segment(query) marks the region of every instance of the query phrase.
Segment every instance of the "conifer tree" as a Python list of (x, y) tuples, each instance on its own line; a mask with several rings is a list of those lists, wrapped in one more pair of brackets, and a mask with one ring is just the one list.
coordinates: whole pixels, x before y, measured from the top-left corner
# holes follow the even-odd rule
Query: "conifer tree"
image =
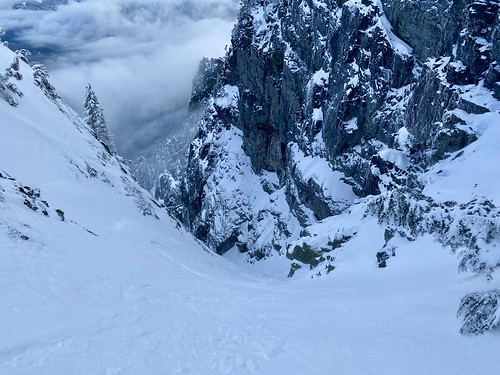
[[(1, 26), (0, 28), (0, 37), (2, 36), (5, 35), (6, 31)], [(7, 45), (7, 43), (2, 41), (1, 38), (0, 39), (0, 45)]]
[(96, 138), (107, 147), (111, 154), (116, 155), (116, 148), (112, 136), (107, 127), (107, 123), (102, 109), (95, 93), (89, 83), (86, 88), (86, 92), (84, 106), (85, 110), (84, 114), (86, 123), (90, 126), (93, 131)]
[(500, 290), (489, 290), (491, 291), (471, 293), (462, 298), (458, 311), (458, 316), (462, 316), (464, 319), (464, 324), (460, 331), (463, 334), (472, 334), (476, 335), (481, 334), (488, 330), (492, 329), (500, 324)]
[(16, 55), (24, 62), (27, 64), (29, 64), (29, 56), (31, 56), (31, 52), (29, 50), (25, 49), (15, 50)]
[(32, 66), (34, 78), (35, 85), (40, 88), (47, 97), (53, 101), (55, 101), (60, 98), (55, 89), (48, 80), (49, 76), (45, 66), (41, 64), (37, 64)]
[(2, 97), (12, 106), (17, 106), (18, 102), (15, 96), (22, 97), (23, 94), (15, 83), (11, 81), (11, 77), (19, 81), (23, 78), (20, 72), (19, 58), (16, 56), (10, 66), (5, 70), (4, 74), (0, 73), (0, 97)]

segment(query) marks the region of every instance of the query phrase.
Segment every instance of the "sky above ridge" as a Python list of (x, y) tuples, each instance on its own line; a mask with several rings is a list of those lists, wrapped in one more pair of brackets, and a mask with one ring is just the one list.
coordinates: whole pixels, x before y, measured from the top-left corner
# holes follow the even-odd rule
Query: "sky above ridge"
[(11, 49), (27, 48), (34, 52), (31, 61), (44, 63), (48, 68), (52, 83), (67, 102), (80, 113), (84, 109), (82, 105), (86, 83), (91, 83), (100, 101), (113, 134), (120, 153), (130, 159), (139, 154), (157, 139), (176, 131), (182, 124), (188, 105), (192, 81), (200, 59), (204, 56), (221, 57), (230, 41), (230, 34), (236, 19), (239, 0), (85, 0), (61, 6), (55, 11), (11, 10), (14, 0), (0, 0), (0, 25), (9, 32), (3, 39), (10, 41)]

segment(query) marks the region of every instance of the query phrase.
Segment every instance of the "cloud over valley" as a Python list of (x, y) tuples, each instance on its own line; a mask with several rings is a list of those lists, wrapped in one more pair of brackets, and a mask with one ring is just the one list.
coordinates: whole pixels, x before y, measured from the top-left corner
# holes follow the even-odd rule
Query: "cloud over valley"
[(81, 113), (85, 84), (91, 83), (96, 92), (103, 107), (120, 152), (127, 157), (134, 157), (157, 139), (174, 131), (181, 125), (187, 109), (191, 87), (191, 81), (202, 56), (216, 57), (224, 54), (224, 47), (229, 44), (231, 31), (235, 21), (238, 5), (238, 0), (86, 0), (79, 2), (71, 1), (66, 5), (60, 5), (56, 11), (12, 10), (13, 1), (0, 1), (0, 25), (9, 31), (7, 38), (14, 48), (30, 48), (34, 53), (30, 60), (44, 63), (48, 67), (52, 82), (67, 102)]

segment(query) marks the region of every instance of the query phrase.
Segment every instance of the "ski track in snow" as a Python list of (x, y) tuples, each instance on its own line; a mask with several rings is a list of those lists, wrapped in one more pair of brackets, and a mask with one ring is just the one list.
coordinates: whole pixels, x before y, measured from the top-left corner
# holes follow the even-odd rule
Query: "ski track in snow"
[[(78, 374), (272, 374), (277, 373), (298, 374), (349, 373), (378, 374), (446, 373), (451, 363), (459, 363), (449, 374), (473, 374), (479, 361), (493, 358), (499, 333), (487, 334), (480, 338), (463, 338), (458, 333), (459, 323), (450, 318), (454, 313), (450, 299), (460, 299), (463, 285), (479, 282), (457, 274), (453, 258), (444, 253), (434, 256), (434, 266), (420, 273), (407, 274), (422, 257), (402, 253), (399, 267), (381, 272), (374, 267), (362, 277), (353, 276), (358, 261), (354, 255), (351, 262), (346, 261), (338, 275), (319, 279), (277, 280), (246, 274), (223, 259), (207, 254), (185, 240), (187, 254), (163, 245), (156, 245), (142, 252), (136, 248), (124, 252), (124, 258), (115, 265), (111, 256), (93, 265), (94, 259), (75, 259), (75, 264), (83, 264), (76, 274), (74, 268), (62, 267), (71, 263), (58, 252), (48, 250), (40, 259), (18, 257), (14, 268), (2, 264), (2, 281), (16, 278), (16, 273), (23, 269), (25, 274), (13, 288), (17, 293), (7, 296), (2, 305), (2, 335), (0, 355), (0, 373), (23, 374), (73, 373)], [(41, 250), (36, 246), (1, 248), (4, 254), (21, 250), (34, 253)], [(43, 262), (44, 268), (58, 274), (40, 273)], [(69, 251), (63, 252), (64, 257), (74, 257)], [(442, 349), (452, 343), (453, 350)], [(422, 240), (417, 246), (430, 245)], [(479, 349), (476, 344), (479, 340), (483, 343)], [(491, 349), (484, 348), (488, 342)]]

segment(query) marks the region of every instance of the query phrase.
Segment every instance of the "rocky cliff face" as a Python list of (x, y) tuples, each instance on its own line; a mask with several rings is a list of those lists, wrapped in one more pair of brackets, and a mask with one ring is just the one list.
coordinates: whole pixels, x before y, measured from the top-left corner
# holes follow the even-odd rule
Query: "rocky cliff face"
[[(46, 11), (49, 10), (56, 10), (59, 5), (63, 5), (68, 4), (68, 0), (29, 0), (27, 1), (17, 2), (11, 7), (14, 9), (40, 10)], [(78, 3), (81, 0), (77, 0)]]
[[(399, 231), (409, 238), (422, 233), (438, 233), (432, 225), (451, 225), (455, 218), (444, 214), (434, 221), (427, 214), (452, 208), (463, 213), (458, 205), (466, 202), (439, 200), (423, 195), (428, 182), (425, 177), (443, 160), (459, 157), (462, 149), (478, 139), (479, 131), (471, 125), (476, 117), (497, 112), (500, 95), (499, 1), (445, 0), (406, 1), (386, 0), (244, 0), (229, 50), (224, 59), (211, 62), (213, 67), (197, 78), (198, 86), (193, 92), (192, 109), (203, 103), (206, 111), (195, 139), (191, 144), (187, 174), (182, 186), (183, 220), (199, 238), (221, 253), (235, 247), (255, 260), (276, 253), (285, 253), (293, 262), (291, 271), (307, 264), (312, 268), (327, 262), (328, 254), (353, 237), (354, 233), (338, 233), (316, 243), (310, 233), (327, 218), (347, 213), (362, 205), (367, 215), (374, 215), (386, 229), (386, 243)], [(469, 255), (478, 248), (463, 233), (443, 244), (469, 244)], [(498, 218), (490, 212), (483, 217), (492, 228), (498, 226)], [(392, 253), (385, 247), (377, 258), (382, 265)], [(415, 203), (424, 201), (429, 207), (411, 211)], [(413, 221), (428, 223), (412, 233)], [(491, 196), (476, 204), (488, 206)], [(491, 272), (498, 265), (494, 262), (488, 266)], [(329, 260), (325, 270), (332, 269)]]

